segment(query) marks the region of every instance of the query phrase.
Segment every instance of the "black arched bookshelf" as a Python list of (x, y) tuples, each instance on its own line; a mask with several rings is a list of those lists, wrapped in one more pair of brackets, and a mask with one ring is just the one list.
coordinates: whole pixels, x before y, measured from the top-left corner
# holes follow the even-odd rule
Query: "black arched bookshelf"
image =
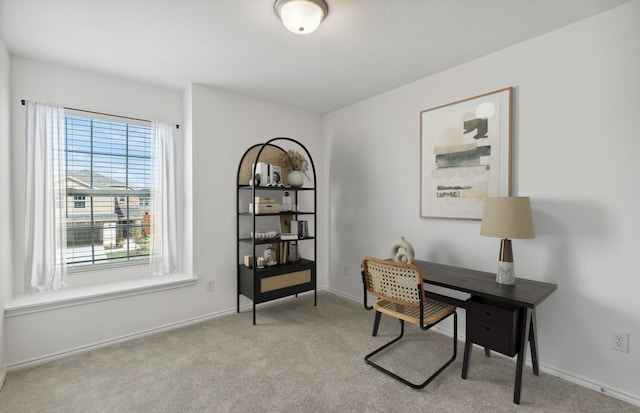
[[(287, 137), (275, 137), (263, 143), (254, 145), (245, 151), (239, 164), (237, 178), (237, 269), (237, 312), (240, 313), (240, 295), (252, 300), (253, 324), (256, 325), (256, 305), (265, 302), (310, 291), (314, 292), (314, 306), (317, 305), (316, 259), (317, 243), (316, 235), (317, 183), (315, 164), (307, 148), (297, 140)], [(261, 186), (252, 184), (256, 177), (256, 166), (259, 162), (278, 166), (278, 157), (286, 150), (281, 147), (286, 145), (287, 149), (302, 151), (309, 163), (309, 178), (302, 187), (278, 186)], [(257, 197), (274, 199), (280, 201), (285, 193), (289, 195), (295, 210), (273, 212), (251, 211), (250, 203), (258, 210)], [(308, 226), (308, 232), (295, 239), (281, 239), (281, 228), (287, 228), (287, 222), (294, 223), (305, 221)], [(257, 259), (270, 244), (277, 253), (277, 264), (258, 268)], [(264, 230), (272, 230), (277, 227), (275, 237), (259, 239), (257, 234)], [(282, 182), (287, 182), (288, 172), (282, 168)], [(288, 233), (298, 233), (295, 228)], [(298, 255), (301, 250), (304, 254)]]

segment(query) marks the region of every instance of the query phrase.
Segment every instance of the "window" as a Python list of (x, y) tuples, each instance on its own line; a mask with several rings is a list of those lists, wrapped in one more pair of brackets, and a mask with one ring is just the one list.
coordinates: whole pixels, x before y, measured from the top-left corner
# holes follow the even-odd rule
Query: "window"
[[(70, 114), (61, 107), (26, 100), (26, 161), (24, 281), (25, 293), (43, 293), (64, 288), (68, 268), (104, 268), (107, 263), (118, 263), (117, 271), (104, 271), (110, 282), (112, 274), (123, 278), (167, 275), (179, 272), (177, 243), (178, 225), (176, 202), (176, 181), (175, 154), (177, 125), (156, 121), (142, 121), (142, 126), (129, 118), (100, 114), (72, 116), (77, 110)], [(133, 262), (147, 263), (147, 271), (136, 268), (122, 268)], [(90, 284), (106, 281), (104, 276), (83, 277)], [(74, 208), (83, 202), (85, 208)], [(148, 198), (140, 206), (140, 198)]]
[(84, 209), (86, 206), (86, 197), (84, 196), (74, 196), (74, 202), (73, 207), (76, 209)]
[[(112, 262), (127, 262), (147, 259), (150, 249), (150, 231), (146, 230), (152, 200), (150, 195), (151, 177), (151, 126), (66, 115), (65, 120), (66, 207), (67, 264), (70, 268)], [(147, 223), (143, 228), (143, 219), (146, 215)]]

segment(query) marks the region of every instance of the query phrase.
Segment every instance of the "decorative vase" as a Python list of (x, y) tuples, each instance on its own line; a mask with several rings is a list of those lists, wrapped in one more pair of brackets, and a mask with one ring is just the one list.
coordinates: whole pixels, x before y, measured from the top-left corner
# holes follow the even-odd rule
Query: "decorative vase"
[(292, 209), (292, 201), (289, 192), (284, 192), (283, 196), (282, 197), (282, 203), (280, 209), (280, 211), (291, 211)]
[(412, 246), (404, 237), (401, 237), (393, 243), (391, 249), (391, 256), (394, 261), (408, 264), (412, 264), (414, 260), (414, 250)]
[(265, 250), (263, 254), (264, 261), (267, 266), (272, 266), (277, 264), (276, 256), (271, 244), (269, 244), (267, 248)]
[(288, 177), (288, 184), (293, 187), (302, 187), (304, 183), (304, 175), (299, 171), (290, 171)]

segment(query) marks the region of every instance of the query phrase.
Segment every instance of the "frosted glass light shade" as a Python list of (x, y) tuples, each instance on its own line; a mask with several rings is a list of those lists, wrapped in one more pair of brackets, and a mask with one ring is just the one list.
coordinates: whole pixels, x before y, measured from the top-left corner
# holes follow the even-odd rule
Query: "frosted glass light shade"
[(328, 10), (326, 3), (322, 0), (277, 0), (274, 6), (276, 13), (282, 21), (285, 27), (290, 31), (297, 34), (307, 34), (311, 33), (317, 29), (321, 21), (326, 17)]

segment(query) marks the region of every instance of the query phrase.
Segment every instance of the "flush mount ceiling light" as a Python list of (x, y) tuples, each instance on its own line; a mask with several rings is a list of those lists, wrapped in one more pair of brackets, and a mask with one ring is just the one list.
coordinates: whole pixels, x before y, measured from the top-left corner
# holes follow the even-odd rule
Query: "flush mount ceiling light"
[(323, 0), (276, 0), (274, 7), (276, 13), (283, 23), (286, 28), (290, 31), (297, 34), (307, 34), (311, 33), (317, 29), (320, 23), (328, 15), (328, 8), (327, 3)]

